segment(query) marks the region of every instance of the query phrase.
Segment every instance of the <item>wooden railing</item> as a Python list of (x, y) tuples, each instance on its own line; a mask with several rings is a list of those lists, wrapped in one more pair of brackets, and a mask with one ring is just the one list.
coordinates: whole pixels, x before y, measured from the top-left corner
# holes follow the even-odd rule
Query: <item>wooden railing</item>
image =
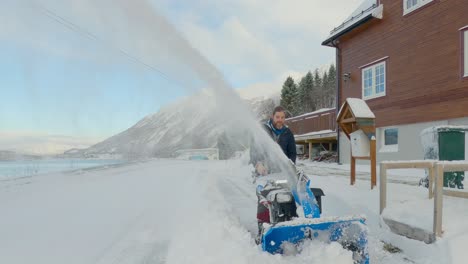
[(387, 170), (392, 169), (405, 169), (409, 168), (422, 169), (427, 169), (429, 173), (429, 187), (428, 185), (429, 193), (428, 198), (431, 199), (434, 197), (434, 206), (433, 229), (434, 234), (440, 237), (442, 234), (442, 223), (443, 201), (443, 195), (468, 199), (468, 192), (452, 191), (443, 189), (444, 172), (463, 171), (468, 171), (468, 161), (454, 161), (456, 162), (448, 161), (422, 160), (424, 161), (385, 161), (380, 163), (380, 215), (386, 207), (387, 195)]
[(468, 171), (468, 162), (445, 162), (441, 161), (436, 163), (435, 167), (436, 173), (435, 191), (434, 208), (434, 232), (439, 238), (442, 234), (442, 223), (443, 201), (443, 195), (468, 199), (468, 193), (466, 192), (443, 190), (443, 184), (444, 172), (464, 171)]
[(324, 111), (318, 111), (307, 114), (302, 115), (297, 117), (289, 118), (285, 121), (294, 134), (299, 135), (314, 132), (326, 130), (336, 131), (336, 109), (332, 109)]

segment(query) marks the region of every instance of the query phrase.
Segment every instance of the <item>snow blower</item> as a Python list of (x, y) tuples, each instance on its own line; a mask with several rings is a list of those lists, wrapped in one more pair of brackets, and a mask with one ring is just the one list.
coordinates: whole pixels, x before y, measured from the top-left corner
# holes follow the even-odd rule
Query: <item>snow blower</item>
[(321, 217), (321, 197), (323, 193), (321, 189), (311, 188), (311, 180), (301, 171), (297, 171), (298, 179), (296, 186), (292, 188), (288, 181), (279, 179), (278, 175), (264, 176), (257, 179), (257, 195), (259, 198), (259, 207), (262, 206), (267, 209), (263, 214), (263, 221), (261, 221), (262, 216), (257, 213), (257, 217), (259, 220), (259, 237), (261, 244), (263, 250), (273, 254), (282, 254), (292, 245), (297, 247), (308, 239), (317, 240), (327, 243), (336, 242), (340, 243), (344, 248), (353, 252), (353, 257), (354, 263), (363, 264), (369, 264), (369, 257), (367, 247), (367, 228), (365, 225), (365, 218), (361, 216), (335, 217)]

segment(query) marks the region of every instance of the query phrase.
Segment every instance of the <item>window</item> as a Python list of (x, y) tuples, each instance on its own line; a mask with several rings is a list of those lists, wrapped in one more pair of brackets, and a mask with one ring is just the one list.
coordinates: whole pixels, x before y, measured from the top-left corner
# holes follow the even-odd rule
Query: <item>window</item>
[(380, 129), (381, 140), (379, 152), (398, 152), (398, 128), (385, 128), (381, 130)]
[(405, 15), (412, 12), (425, 5), (435, 0), (403, 0), (403, 15)]
[(416, 6), (418, 3), (418, 1), (416, 0), (406, 0), (406, 8), (407, 10), (412, 8)]
[(388, 129), (385, 129), (384, 132), (384, 145), (388, 146), (389, 145), (398, 145), (398, 128), (392, 128)]
[(468, 27), (465, 27), (463, 31), (462, 32), (462, 64), (463, 70), (462, 68), (463, 77), (468, 77)]
[(368, 67), (362, 69), (362, 81), (363, 99), (369, 99), (378, 97), (385, 96), (386, 92), (386, 62), (384, 61)]

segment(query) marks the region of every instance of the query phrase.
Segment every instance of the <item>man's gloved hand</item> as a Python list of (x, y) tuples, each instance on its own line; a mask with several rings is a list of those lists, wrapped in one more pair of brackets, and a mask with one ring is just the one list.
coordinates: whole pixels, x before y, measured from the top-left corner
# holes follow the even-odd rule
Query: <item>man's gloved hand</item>
[(263, 163), (259, 162), (258, 161), (255, 167), (256, 172), (260, 175), (264, 176), (268, 174), (268, 169)]

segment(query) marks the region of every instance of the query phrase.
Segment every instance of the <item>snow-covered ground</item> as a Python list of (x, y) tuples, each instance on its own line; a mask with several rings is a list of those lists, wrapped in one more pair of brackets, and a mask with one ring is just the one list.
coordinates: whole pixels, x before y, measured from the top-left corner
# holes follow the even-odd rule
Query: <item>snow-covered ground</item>
[(0, 181), (12, 180), (19, 177), (32, 177), (36, 175), (41, 174), (56, 172), (76, 170), (97, 167), (101, 167), (106, 165), (113, 166), (126, 162), (125, 160), (109, 159), (39, 159), (37, 160), (24, 160), (4, 161), (0, 160)]
[[(228, 161), (202, 161), (154, 160), (111, 168), (43, 175), (0, 183), (0, 263), (212, 263), (352, 263), (351, 254), (336, 244), (326, 245), (315, 242), (309, 243), (301, 254), (296, 256), (283, 256), (266, 254), (254, 243), (256, 199), (250, 176), (251, 169), (243, 159)], [(302, 166), (312, 178), (315, 186), (322, 188), (326, 195), (323, 199), (324, 216), (365, 214), (370, 231), (369, 240), (371, 263), (467, 263), (463, 260), (468, 256), (464, 249), (468, 241), (468, 203), (464, 200), (444, 197), (444, 237), (433, 244), (429, 245), (392, 234), (388, 229), (380, 226), (378, 187), (371, 191), (363, 168), (355, 186), (349, 186), (349, 177), (345, 177), (346, 166), (305, 162)], [(388, 206), (415, 200), (426, 210), (432, 206), (432, 201), (424, 202), (428, 190), (413, 185), (390, 183)], [(403, 251), (393, 254), (383, 249), (384, 241), (398, 247)], [(415, 214), (416, 210), (407, 212), (408, 219)]]

